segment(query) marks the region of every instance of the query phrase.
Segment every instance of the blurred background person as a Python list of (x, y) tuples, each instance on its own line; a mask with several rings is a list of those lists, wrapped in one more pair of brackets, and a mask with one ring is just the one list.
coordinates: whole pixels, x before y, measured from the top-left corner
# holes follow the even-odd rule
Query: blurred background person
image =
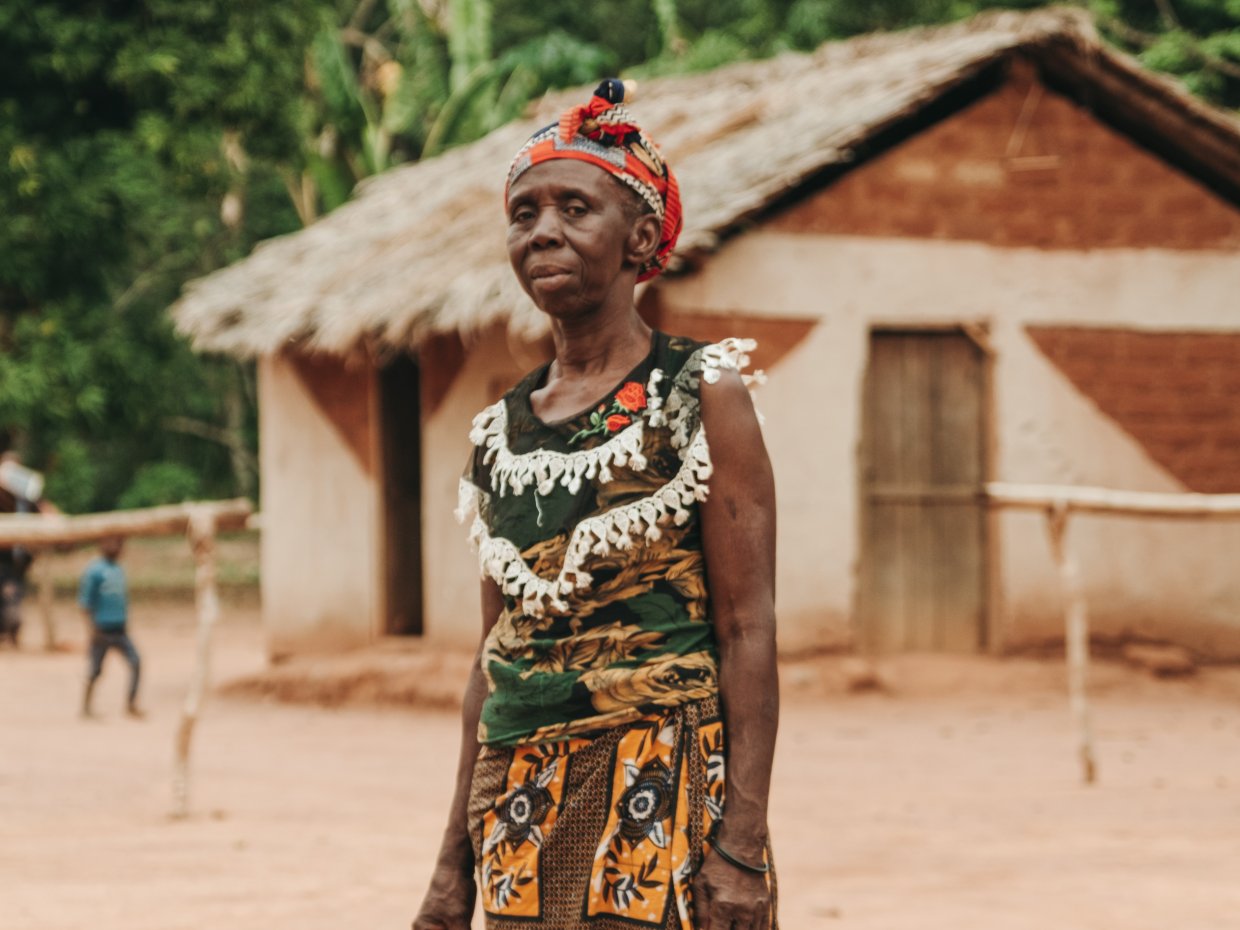
[[(6, 448), (0, 455), (0, 513), (29, 513), (55, 510), (42, 501), (43, 483), (43, 474), (23, 466), (17, 453), (8, 448), (8, 437), (0, 435), (0, 448)], [(21, 603), (25, 593), (26, 579), (34, 556), (27, 548), (20, 546), (0, 546), (0, 641), (6, 639), (16, 647), (21, 624)]]
[(128, 715), (141, 718), (143, 714), (136, 703), (140, 677), (140, 657), (127, 631), (128, 596), (125, 572), (119, 563), (125, 540), (118, 536), (105, 539), (100, 545), (100, 555), (87, 566), (81, 578), (79, 602), (86, 614), (91, 627), (88, 674), (84, 692), (81, 712), (83, 717), (93, 717), (92, 700), (94, 687), (100, 676), (104, 657), (112, 648), (120, 651), (130, 666), (130, 680), (126, 708)]

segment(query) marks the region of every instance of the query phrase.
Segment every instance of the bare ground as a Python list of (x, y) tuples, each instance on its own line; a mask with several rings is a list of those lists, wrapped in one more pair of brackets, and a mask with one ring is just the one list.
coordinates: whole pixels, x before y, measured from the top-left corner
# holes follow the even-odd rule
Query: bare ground
[[(847, 660), (822, 659), (788, 664), (772, 813), (784, 930), (818, 927), (863, 930), (1143, 930), (1235, 928), (1240, 908), (1240, 670), (1208, 668), (1189, 680), (1160, 682), (1115, 664), (1100, 664), (1095, 683), (1101, 781), (1090, 789), (1079, 784), (1059, 663), (1051, 661), (905, 657), (880, 667), (884, 689), (848, 694), (857, 672)], [(194, 647), (188, 608), (139, 603), (134, 626), (146, 667), (145, 722), (122, 717), (123, 664), (111, 656), (96, 700), (103, 719), (84, 723), (76, 715), (84, 659), (79, 649), (49, 655), (34, 648), (0, 654), (0, 925), (7, 930), (272, 930), (367, 930), (407, 927), (430, 867), (451, 785), (458, 725), (452, 709), (378, 706), (397, 697), (354, 657), (281, 672), (285, 684), (267, 687), (256, 614), (233, 613), (218, 630), (214, 678), (244, 682), (208, 703), (194, 745), (193, 818), (169, 821), (172, 740)], [(360, 677), (365, 684), (349, 699), (379, 702), (324, 708), (254, 697), (256, 693), (328, 703), (305, 679)], [(462, 670), (456, 658), (435, 664), (398, 648), (379, 661), (397, 677), (413, 663), (438, 695)]]

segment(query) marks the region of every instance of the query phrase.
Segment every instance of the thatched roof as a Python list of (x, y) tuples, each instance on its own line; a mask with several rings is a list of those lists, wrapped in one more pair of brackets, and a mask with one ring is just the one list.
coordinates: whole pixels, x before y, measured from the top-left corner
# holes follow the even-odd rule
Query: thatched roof
[[(664, 150), (681, 180), (687, 223), (676, 254), (682, 262), (711, 250), (725, 237), (797, 189), (854, 161), (881, 137), (914, 120), (1017, 53), (1031, 57), (1046, 74), (1094, 106), (1147, 136), (1228, 195), (1240, 191), (1240, 122), (1101, 43), (1086, 15), (1066, 8), (987, 14), (958, 25), (869, 36), (825, 45), (816, 52), (730, 66), (710, 73), (648, 81), (632, 109)], [(395, 169), (362, 185), (354, 200), (304, 230), (259, 245), (250, 257), (191, 284), (172, 311), (179, 327), (199, 349), (252, 357), (292, 346), (341, 354), (362, 345), (375, 349), (411, 348), (432, 333), (477, 330), (505, 318), (518, 331), (535, 334), (544, 324), (516, 283), (506, 261), (501, 195), (504, 173), (513, 152), (538, 127), (552, 120), (568, 102), (584, 98), (581, 90), (543, 100), (532, 115), (442, 156)]]

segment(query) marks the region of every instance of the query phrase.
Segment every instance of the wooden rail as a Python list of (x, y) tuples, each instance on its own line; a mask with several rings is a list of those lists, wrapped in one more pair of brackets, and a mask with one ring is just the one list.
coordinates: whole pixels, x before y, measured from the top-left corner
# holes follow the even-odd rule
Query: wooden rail
[(0, 514), (0, 546), (22, 546), (33, 549), (56, 546), (89, 544), (114, 536), (180, 535), (188, 531), (192, 513), (211, 512), (218, 530), (243, 529), (254, 510), (248, 499), (233, 500), (178, 504), (131, 510), (79, 515), (45, 514)]
[(1082, 486), (1032, 485), (1001, 483), (985, 484), (985, 498), (992, 506), (1043, 511), (1057, 506), (1071, 512), (1149, 517), (1181, 518), (1240, 517), (1240, 494), (1165, 493), (1124, 491)]
[(1077, 751), (1085, 784), (1092, 784), (1098, 775), (1088, 694), (1089, 634), (1087, 606), (1079, 566), (1067, 544), (1068, 518), (1074, 513), (1182, 519), (1240, 518), (1240, 494), (1163, 493), (1122, 491), (1095, 487), (990, 483), (984, 486), (983, 496), (989, 507), (1038, 511), (1046, 515), (1050, 549), (1058, 571), (1065, 604), (1065, 638), (1068, 667), (1069, 697), (1076, 729)]
[[(209, 673), (211, 634), (219, 616), (215, 542), (218, 531), (245, 528), (254, 517), (252, 504), (247, 500), (199, 502), (76, 516), (53, 514), (0, 515), (0, 546), (23, 546), (33, 550), (85, 544), (113, 537), (185, 534), (190, 544), (195, 564), (195, 598), (197, 618), (196, 658), (174, 743), (173, 816), (180, 819), (189, 816), (190, 754), (193, 734), (207, 688)], [(55, 633), (51, 615), (51, 583), (46, 564), (40, 566), (39, 590), (47, 648), (55, 648)]]

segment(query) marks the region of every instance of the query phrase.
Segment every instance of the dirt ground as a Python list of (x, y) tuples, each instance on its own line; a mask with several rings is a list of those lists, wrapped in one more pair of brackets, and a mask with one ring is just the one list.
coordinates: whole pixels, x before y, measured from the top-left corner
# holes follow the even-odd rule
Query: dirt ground
[[(846, 660), (801, 661), (784, 668), (785, 703), (774, 783), (772, 826), (780, 874), (782, 927), (869, 930), (1143, 930), (1235, 928), (1240, 906), (1240, 671), (1208, 669), (1189, 681), (1162, 682), (1111, 663), (1099, 666), (1095, 681), (1101, 783), (1089, 789), (1079, 785), (1058, 662), (906, 657), (881, 666), (888, 689), (848, 695)], [(374, 930), (407, 927), (429, 870), (451, 787), (458, 723), (451, 709), (304, 706), (254, 698), (243, 690), (210, 699), (194, 743), (193, 817), (180, 823), (168, 819), (173, 735), (192, 659), (193, 631), (187, 607), (138, 604), (133, 627), (145, 664), (145, 722), (122, 717), (123, 663), (110, 656), (97, 697), (99, 722), (76, 717), (83, 662), (80, 631), (71, 651), (43, 653), (34, 634), (23, 651), (0, 650), (0, 925), (7, 930), (272, 930)], [(263, 667), (261, 635), (254, 610), (230, 613), (217, 633), (214, 678), (221, 681), (256, 675)]]

